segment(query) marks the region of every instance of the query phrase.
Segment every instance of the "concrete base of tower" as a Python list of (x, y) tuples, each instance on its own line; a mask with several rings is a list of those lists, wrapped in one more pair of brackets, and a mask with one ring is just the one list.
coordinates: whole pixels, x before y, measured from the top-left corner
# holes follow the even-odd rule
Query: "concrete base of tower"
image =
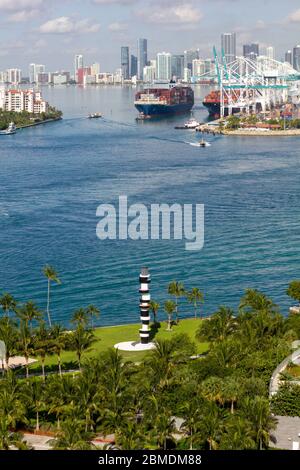
[(139, 342), (123, 342), (114, 345), (114, 348), (119, 350), (126, 351), (130, 351), (134, 352), (151, 350), (155, 348), (155, 344), (150, 342), (147, 344), (143, 344)]

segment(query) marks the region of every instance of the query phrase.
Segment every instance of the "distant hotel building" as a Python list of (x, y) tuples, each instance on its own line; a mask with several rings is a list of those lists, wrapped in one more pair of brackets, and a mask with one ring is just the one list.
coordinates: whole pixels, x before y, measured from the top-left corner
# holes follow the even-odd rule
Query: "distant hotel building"
[(10, 89), (9, 90), (2, 88), (4, 89), (0, 89), (0, 109), (7, 111), (18, 112), (26, 111), (32, 114), (39, 114), (47, 112), (48, 108), (48, 103), (42, 99), (41, 92), (32, 90)]
[(270, 46), (266, 48), (266, 55), (268, 59), (273, 60), (275, 59), (275, 51), (274, 47)]
[(159, 80), (171, 80), (172, 76), (171, 63), (171, 54), (169, 53), (163, 52), (157, 54), (156, 67), (156, 78)]
[(148, 59), (147, 58), (147, 39), (141, 38), (139, 40), (138, 38), (137, 51), (138, 51), (137, 58), (137, 78), (140, 80), (144, 79), (143, 78), (143, 70), (144, 68), (147, 64)]
[(228, 63), (232, 62), (237, 59), (236, 58), (236, 33), (223, 33), (221, 36), (221, 48), (224, 53), (226, 62)]
[(297, 45), (297, 46), (293, 48), (293, 68), (297, 70), (298, 71), (300, 71), (300, 45)]
[(74, 60), (74, 80), (77, 81), (78, 81), (78, 79), (77, 74), (79, 69), (83, 69), (84, 65), (83, 59), (83, 55), (79, 54), (76, 54)]
[(199, 51), (198, 49), (196, 50), (185, 50), (184, 53), (184, 63), (183, 65), (184, 69), (189, 69), (192, 73), (193, 60), (198, 59), (199, 59)]
[(128, 80), (130, 77), (130, 72), (129, 53), (129, 47), (127, 46), (122, 46), (121, 49), (121, 61), (122, 77), (126, 80)]
[(16, 69), (14, 68), (12, 69), (7, 69), (6, 71), (2, 72), (0, 72), (0, 83), (6, 83), (14, 85), (19, 85), (17, 84), (21, 83), (22, 77), (22, 73), (20, 69)]

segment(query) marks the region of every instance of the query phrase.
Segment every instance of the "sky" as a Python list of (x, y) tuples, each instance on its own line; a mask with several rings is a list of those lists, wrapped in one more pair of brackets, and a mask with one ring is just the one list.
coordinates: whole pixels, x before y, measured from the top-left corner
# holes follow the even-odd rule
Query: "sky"
[(220, 33), (235, 31), (237, 35), (238, 55), (241, 51), (242, 45), (249, 42), (259, 42), (262, 49), (271, 45), (275, 47), (277, 60), (283, 58), (285, 51), (300, 43), (300, 0), (116, 0), (0, 0), (0, 70), (15, 67), (21, 68), (24, 75), (28, 74), (28, 65), (32, 62), (45, 64), (47, 71), (66, 70), (73, 70), (74, 54), (83, 53), (85, 65), (99, 61), (101, 71), (113, 71), (120, 66), (120, 49), (121, 45), (130, 47), (130, 53), (136, 54), (136, 46), (137, 38), (144, 37), (148, 39), (148, 58), (153, 58), (157, 52), (181, 53), (186, 49), (200, 48), (202, 58), (211, 57), (213, 44), (220, 48)]

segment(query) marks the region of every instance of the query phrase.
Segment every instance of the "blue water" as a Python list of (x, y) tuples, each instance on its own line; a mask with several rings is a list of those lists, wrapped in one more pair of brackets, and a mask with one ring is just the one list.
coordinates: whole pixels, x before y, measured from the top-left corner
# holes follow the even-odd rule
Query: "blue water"
[[(201, 149), (187, 144), (200, 138), (192, 132), (174, 130), (174, 126), (184, 122), (184, 117), (154, 122), (136, 123), (133, 103), (134, 89), (113, 87), (91, 88), (44, 88), (43, 93), (51, 103), (63, 110), (65, 119), (61, 122), (24, 130), (0, 140), (1, 191), (0, 196), (0, 291), (10, 291), (19, 301), (35, 300), (41, 308), (45, 308), (46, 282), (40, 271), (46, 263), (53, 265), (60, 274), (62, 284), (52, 288), (52, 318), (67, 325), (73, 309), (93, 303), (101, 309), (100, 325), (118, 324), (139, 321), (138, 303), (138, 276), (141, 265), (148, 265), (152, 275), (151, 294), (161, 303), (167, 298), (166, 289), (168, 282), (174, 279), (183, 281), (187, 288), (198, 287), (205, 293), (204, 315), (211, 314), (221, 303), (236, 307), (243, 292), (248, 287), (260, 289), (275, 299), (285, 314), (291, 301), (284, 293), (289, 281), (300, 276), (300, 155), (298, 138), (253, 138), (207, 137), (212, 147)], [(101, 203), (117, 203), (119, 195), (127, 195), (130, 203), (205, 203), (205, 246), (200, 252), (187, 252), (182, 241), (100, 241), (96, 236), (96, 208)], [(195, 116), (202, 120), (207, 112), (200, 106), (201, 98), (208, 90), (200, 87), (196, 90), (197, 102)], [(95, 111), (103, 112), (106, 119), (88, 121), (84, 116)], [(183, 304), (182, 314), (187, 317), (192, 309)]]

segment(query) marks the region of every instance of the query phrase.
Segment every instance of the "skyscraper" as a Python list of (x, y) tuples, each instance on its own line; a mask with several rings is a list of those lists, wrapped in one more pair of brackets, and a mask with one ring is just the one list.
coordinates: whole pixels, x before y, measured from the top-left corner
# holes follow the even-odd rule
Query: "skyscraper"
[(125, 46), (122, 46), (121, 49), (121, 63), (122, 75), (125, 80), (128, 80), (130, 75), (129, 62), (129, 47)]
[(270, 46), (266, 48), (266, 55), (268, 59), (273, 60), (275, 59), (275, 51), (274, 47)]
[(196, 50), (185, 50), (184, 53), (184, 69), (187, 68), (191, 71), (192, 71), (192, 66), (193, 60), (198, 59), (199, 57), (199, 51), (198, 49)]
[(172, 77), (176, 77), (176, 79), (181, 79), (183, 78), (184, 68), (184, 56), (182, 55), (172, 55), (171, 64), (171, 71)]
[(78, 70), (83, 68), (84, 64), (83, 63), (83, 55), (79, 54), (76, 54), (74, 60), (74, 78), (77, 82), (77, 74)]
[(156, 69), (156, 76), (158, 80), (171, 80), (172, 76), (171, 65), (171, 54), (169, 53), (163, 52), (157, 54)]
[(37, 83), (38, 81), (38, 75), (44, 73), (45, 73), (45, 65), (40, 64), (36, 64), (32, 63), (29, 67), (29, 77), (30, 83)]
[(257, 58), (258, 55), (259, 57), (259, 44), (255, 43), (251, 43), (253, 44), (249, 44), (243, 45), (243, 55), (245, 58), (252, 59), (252, 60)]
[(289, 63), (289, 64), (293, 65), (293, 57), (292, 52), (293, 51), (289, 50), (285, 53), (285, 62)]
[(300, 71), (300, 45), (297, 45), (297, 46), (293, 48), (293, 67), (298, 71)]
[(141, 38), (139, 39), (138, 40), (138, 45), (137, 50), (138, 54), (137, 55), (137, 78), (140, 80), (144, 79), (143, 78), (143, 69), (147, 64), (147, 39)]
[(130, 66), (130, 76), (132, 77), (137, 75), (137, 57), (135, 55), (131, 55)]
[(236, 58), (236, 33), (223, 33), (221, 36), (221, 48), (223, 52), (224, 50), (225, 59), (227, 63), (233, 62)]

